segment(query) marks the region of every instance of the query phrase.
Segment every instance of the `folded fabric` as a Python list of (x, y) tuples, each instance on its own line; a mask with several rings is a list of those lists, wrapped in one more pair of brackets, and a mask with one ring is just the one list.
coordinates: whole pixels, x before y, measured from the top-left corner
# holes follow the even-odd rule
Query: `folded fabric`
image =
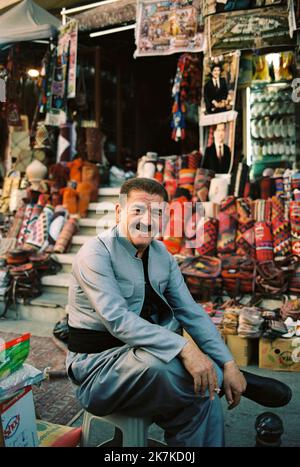
[(184, 236), (185, 210), (185, 203), (189, 200), (184, 196), (175, 199), (170, 203), (169, 208), (169, 219), (165, 227), (163, 234), (163, 242), (168, 250), (171, 254), (175, 254), (179, 253), (181, 248)]
[(273, 260), (274, 255), (273, 252), (273, 236), (272, 231), (271, 224), (266, 222), (256, 222), (254, 227), (255, 233), (256, 259), (260, 262), (271, 260)]
[(184, 188), (188, 189), (192, 196), (194, 188), (194, 183), (196, 171), (196, 169), (188, 168), (184, 169), (180, 169), (179, 174), (178, 186)]
[(41, 249), (48, 245), (48, 234), (50, 225), (54, 214), (54, 208), (50, 205), (46, 205), (35, 223), (31, 234), (26, 241), (26, 244)]
[(70, 214), (77, 214), (78, 212), (78, 192), (73, 188), (69, 186), (68, 187), (62, 188), (60, 191), (63, 197), (63, 201), (62, 202), (63, 206), (67, 209)]
[(77, 219), (73, 218), (69, 218), (64, 225), (63, 229), (62, 229), (56, 242), (54, 248), (54, 252), (60, 253), (64, 253), (67, 249), (69, 245), (74, 234), (77, 232), (78, 228), (78, 223)]
[(237, 217), (237, 208), (236, 199), (235, 197), (230, 195), (231, 196), (227, 196), (220, 204), (220, 212), (222, 212), (226, 214), (235, 218)]
[(194, 188), (194, 192), (193, 201), (196, 202), (198, 201), (203, 202), (208, 201), (208, 194), (209, 190), (210, 182), (214, 176), (214, 172), (210, 170), (202, 168), (198, 168), (195, 175)]
[(83, 161), (81, 158), (77, 158), (72, 161), (67, 163), (67, 167), (70, 169), (69, 179), (77, 182), (78, 183), (82, 181), (82, 171)]
[(220, 212), (218, 216), (219, 224), (218, 238), (217, 245), (217, 249), (218, 253), (230, 253), (234, 252), (236, 247), (235, 240), (236, 236), (237, 222), (235, 218), (224, 213)]
[(22, 207), (19, 207), (16, 213), (8, 231), (7, 236), (9, 238), (17, 238), (21, 229), (25, 212), (25, 206), (20, 206)]
[(49, 228), (48, 236), (49, 244), (53, 246), (56, 242), (59, 236), (60, 232), (61, 232), (66, 221), (67, 215), (67, 211), (61, 206), (59, 206), (59, 209), (56, 208), (52, 219)]
[(78, 214), (82, 217), (87, 217), (88, 207), (90, 202), (92, 198), (92, 194), (94, 190), (93, 184), (90, 182), (80, 182), (82, 183), (78, 183), (76, 190), (78, 194)]
[(200, 220), (197, 227), (198, 235), (201, 240), (201, 245), (195, 248), (200, 255), (214, 256), (216, 254), (218, 234), (218, 219), (203, 217), (205, 218), (200, 218)]

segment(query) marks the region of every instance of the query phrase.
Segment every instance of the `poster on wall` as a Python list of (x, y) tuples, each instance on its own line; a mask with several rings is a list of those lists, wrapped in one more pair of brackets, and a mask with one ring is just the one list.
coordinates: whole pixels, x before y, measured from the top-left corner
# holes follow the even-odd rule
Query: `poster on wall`
[(201, 130), (201, 140), (200, 144), (201, 150), (204, 155), (202, 161), (201, 167), (211, 170), (217, 173), (230, 174), (234, 165), (234, 151), (235, 125), (236, 121), (234, 121), (203, 127)]
[(200, 109), (199, 121), (201, 126), (212, 125), (223, 122), (231, 121), (236, 118), (235, 105), (236, 93), (239, 70), (239, 63), (240, 51), (235, 52), (214, 57), (205, 56), (203, 66), (203, 86), (202, 99)]
[(208, 31), (208, 46), (210, 55), (213, 53), (219, 53), (223, 51), (239, 49), (249, 49), (266, 47), (274, 45), (284, 45), (292, 43), (289, 33), (289, 28), (287, 11), (286, 6), (276, 5), (272, 7), (256, 9), (255, 14), (250, 10), (232, 11), (229, 16), (226, 12), (215, 15), (211, 15), (206, 18)]
[(201, 9), (201, 0), (195, 0), (161, 1), (145, 0), (139, 0), (137, 8), (137, 17), (135, 33), (136, 46), (135, 57), (147, 56), (166, 55), (181, 52), (202, 52), (205, 48), (204, 24), (202, 20)]

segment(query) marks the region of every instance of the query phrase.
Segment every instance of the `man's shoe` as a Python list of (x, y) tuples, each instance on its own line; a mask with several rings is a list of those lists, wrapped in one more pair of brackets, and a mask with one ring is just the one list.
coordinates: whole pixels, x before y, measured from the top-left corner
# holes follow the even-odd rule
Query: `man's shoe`
[(241, 371), (245, 378), (247, 383), (247, 387), (245, 393), (244, 391), (243, 396), (263, 406), (268, 407), (281, 407), (289, 403), (292, 396), (292, 392), (289, 386), (284, 383), (273, 378), (265, 377), (254, 374), (241, 370)]

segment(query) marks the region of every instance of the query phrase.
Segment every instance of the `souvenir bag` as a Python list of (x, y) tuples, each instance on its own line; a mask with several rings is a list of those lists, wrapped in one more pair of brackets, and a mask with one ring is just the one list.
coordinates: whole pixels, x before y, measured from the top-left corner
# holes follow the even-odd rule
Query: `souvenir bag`
[(200, 168), (198, 168), (196, 172), (194, 184), (194, 192), (193, 201), (198, 202), (198, 201), (203, 202), (209, 201), (208, 200), (208, 195), (210, 183), (214, 175), (214, 172), (208, 169)]
[(181, 263), (180, 268), (190, 292), (195, 299), (204, 299), (214, 294), (220, 293), (222, 282), (220, 278), (221, 270), (221, 259), (210, 256), (201, 255), (192, 258), (188, 258)]
[(223, 288), (227, 291), (229, 295), (233, 296), (237, 295), (241, 293), (253, 293), (255, 289), (256, 264), (254, 259), (248, 257), (237, 255), (225, 255), (221, 257), (222, 263), (222, 268)]

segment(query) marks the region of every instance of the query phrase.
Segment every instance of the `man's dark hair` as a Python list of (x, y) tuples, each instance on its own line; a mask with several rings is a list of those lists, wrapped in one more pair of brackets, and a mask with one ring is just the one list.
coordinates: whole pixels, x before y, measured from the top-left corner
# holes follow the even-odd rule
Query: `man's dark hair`
[(222, 71), (222, 65), (218, 63), (214, 63), (211, 67), (211, 73), (216, 67), (221, 69), (219, 70)]
[(155, 180), (146, 178), (131, 178), (122, 184), (120, 191), (120, 196), (125, 194), (125, 195), (129, 196), (130, 192), (135, 190), (138, 191), (143, 191), (149, 194), (154, 194), (158, 195), (162, 197), (164, 201), (168, 202), (168, 194), (164, 187), (160, 183)]

